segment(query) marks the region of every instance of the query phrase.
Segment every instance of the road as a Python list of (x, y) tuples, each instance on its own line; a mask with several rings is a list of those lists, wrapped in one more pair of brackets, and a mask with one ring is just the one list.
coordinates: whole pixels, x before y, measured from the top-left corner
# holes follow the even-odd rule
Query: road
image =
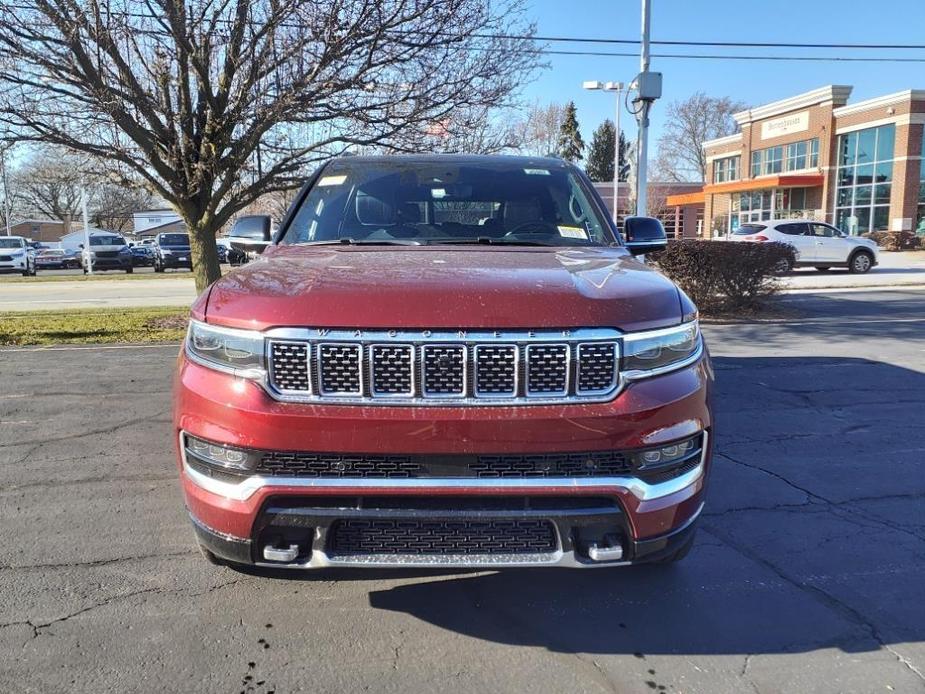
[[(71, 308), (166, 306), (189, 306), (197, 294), (191, 275), (185, 271), (170, 271), (165, 276), (154, 275), (150, 268), (137, 268), (135, 273), (149, 273), (152, 279), (121, 279), (85, 281), (79, 271), (47, 271), (39, 275), (74, 276), (74, 282), (61, 280), (52, 282), (30, 281), (4, 282), (4, 277), (0, 275), (0, 311), (27, 310), (59, 310)], [(925, 286), (925, 252), (881, 253), (881, 265), (864, 275), (853, 275), (842, 269), (834, 269), (826, 273), (820, 273), (813, 269), (802, 269), (791, 272), (782, 278), (782, 287), (788, 291), (794, 291), (857, 287), (867, 288), (917, 286)]]
[(708, 503), (695, 549), (678, 567), (591, 571), (545, 570), (443, 574), (428, 572), (379, 573), (253, 574), (209, 566), (197, 555), (181, 499), (170, 434), (170, 378), (176, 347), (7, 350), (0, 354), (0, 624), (0, 690), (21, 692), (398, 692), (676, 692), (714, 694), (753, 692), (925, 692), (925, 291), (786, 297), (807, 316), (791, 323), (707, 326), (717, 374), (717, 456)]

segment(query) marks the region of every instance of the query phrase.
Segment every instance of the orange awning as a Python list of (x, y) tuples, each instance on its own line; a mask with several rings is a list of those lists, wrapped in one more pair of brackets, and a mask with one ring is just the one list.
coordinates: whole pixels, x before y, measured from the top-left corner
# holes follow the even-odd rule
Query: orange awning
[(824, 179), (824, 174), (806, 174), (802, 175), (781, 175), (765, 176), (760, 178), (706, 185), (703, 190), (708, 194), (741, 192), (755, 190), (784, 187), (814, 187), (823, 185)]
[(666, 204), (669, 206), (677, 206), (694, 205), (698, 204), (703, 205), (705, 202), (705, 195), (703, 190), (695, 192), (671, 195), (666, 196)]

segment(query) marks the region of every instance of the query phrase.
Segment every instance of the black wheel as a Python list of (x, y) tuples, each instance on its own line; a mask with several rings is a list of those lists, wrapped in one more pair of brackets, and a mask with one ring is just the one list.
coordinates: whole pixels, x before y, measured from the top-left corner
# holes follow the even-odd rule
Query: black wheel
[(164, 267), (157, 263), (155, 263), (154, 267), (154, 271), (157, 273), (163, 273), (164, 271)]
[(672, 565), (684, 559), (690, 552), (694, 544), (696, 532), (695, 530), (681, 547), (680, 547), (673, 553), (652, 562), (651, 563), (655, 565)]
[(86, 267), (83, 267), (83, 274), (88, 274), (88, 271)]
[(851, 258), (849, 262), (849, 272), (855, 274), (863, 274), (869, 271), (873, 265), (873, 258), (871, 254), (865, 251), (857, 251)]
[(200, 553), (207, 562), (215, 566), (226, 566), (226, 562), (213, 553), (211, 551), (201, 544), (197, 543)]
[(30, 272), (27, 267), (27, 269), (23, 270), (21, 274), (22, 274), (23, 277), (29, 277), (31, 273)]
[(776, 274), (783, 274), (789, 272), (793, 269), (793, 264), (788, 260), (784, 259), (781, 260), (774, 266), (773, 271)]
[(37, 266), (33, 265), (32, 268), (30, 275), (34, 277), (37, 276)]
[(126, 274), (131, 274), (134, 272), (134, 268), (133, 267), (129, 267), (125, 269)]
[(820, 272), (825, 272), (829, 271), (830, 267), (831, 266), (815, 266), (815, 269)]

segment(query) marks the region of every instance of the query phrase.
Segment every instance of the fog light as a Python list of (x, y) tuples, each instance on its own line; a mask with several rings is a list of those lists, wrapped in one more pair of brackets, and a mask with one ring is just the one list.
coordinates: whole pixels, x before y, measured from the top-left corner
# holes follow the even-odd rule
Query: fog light
[(635, 468), (644, 470), (675, 465), (699, 454), (702, 437), (699, 435), (686, 440), (657, 448), (639, 451), (631, 455), (635, 460)]
[(205, 463), (233, 470), (249, 470), (255, 468), (259, 459), (259, 453), (254, 452), (203, 440), (186, 434), (185, 438), (187, 454), (192, 456)]

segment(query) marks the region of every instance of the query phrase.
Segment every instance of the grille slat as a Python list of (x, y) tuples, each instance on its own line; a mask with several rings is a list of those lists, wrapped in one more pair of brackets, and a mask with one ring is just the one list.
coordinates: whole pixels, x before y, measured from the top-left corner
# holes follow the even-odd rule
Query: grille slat
[(412, 345), (371, 345), (370, 352), (371, 392), (373, 396), (414, 396), (413, 372), (414, 364), (414, 351)]
[(378, 519), (342, 519), (335, 522), (330, 530), (327, 551), (332, 556), (347, 555), (386, 554), (396, 555), (545, 553), (557, 551), (558, 543), (553, 524), (547, 520), (519, 519), (458, 520)]
[(428, 345), (423, 347), (423, 381), (422, 394), (426, 397), (441, 397), (464, 396), (466, 392), (466, 348), (460, 345)]
[[(319, 338), (291, 339), (287, 334), (278, 339), (272, 334), (268, 343), (269, 384), (280, 400), (309, 401), (329, 399), (352, 403), (379, 402), (393, 404), (506, 404), (511, 403), (534, 404), (576, 401), (604, 401), (614, 396), (618, 389), (619, 342), (616, 336), (600, 339), (601, 330), (584, 329), (571, 332), (559, 330), (560, 340), (547, 339), (532, 332), (515, 333), (479, 333), (477, 337), (467, 337), (467, 332), (449, 333), (436, 335), (424, 330), (425, 338), (399, 332), (319, 331)], [(547, 331), (552, 338), (557, 331)]]
[(616, 346), (612, 343), (587, 343), (578, 345), (578, 362), (577, 389), (578, 393), (597, 392), (605, 391), (614, 387), (616, 380)]
[(475, 396), (492, 397), (515, 397), (517, 393), (517, 373), (518, 351), (516, 345), (478, 345), (475, 349)]
[(272, 376), (276, 387), (283, 391), (292, 392), (310, 392), (309, 344), (299, 342), (274, 342), (270, 344)]
[(358, 344), (321, 343), (318, 347), (319, 373), (320, 390), (322, 395), (362, 395), (362, 346)]

